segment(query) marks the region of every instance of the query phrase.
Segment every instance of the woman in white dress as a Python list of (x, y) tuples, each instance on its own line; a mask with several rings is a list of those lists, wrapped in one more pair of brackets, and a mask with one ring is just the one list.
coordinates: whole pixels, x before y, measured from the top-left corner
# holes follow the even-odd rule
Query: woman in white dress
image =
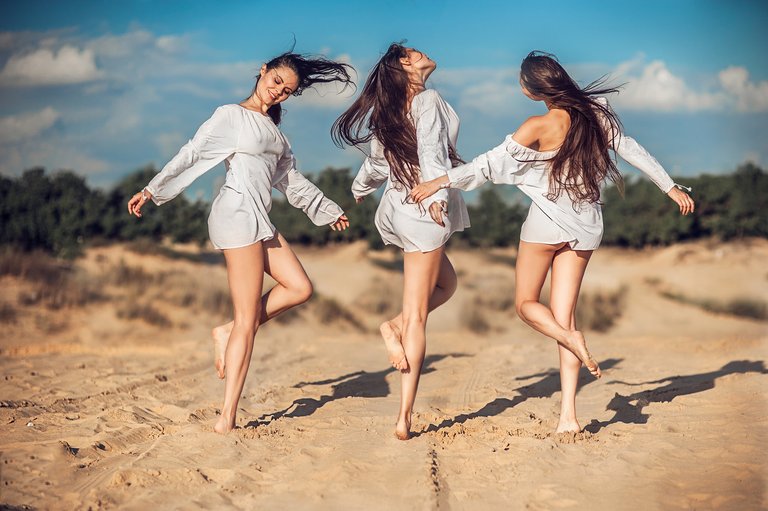
[[(536, 330), (558, 342), (562, 393), (561, 410), (557, 433), (582, 430), (576, 418), (575, 399), (580, 366), (583, 362), (594, 376), (600, 377), (600, 368), (587, 349), (584, 337), (575, 324), (575, 310), (580, 287), (590, 257), (601, 241), (603, 228), (600, 200), (600, 185), (607, 177), (621, 187), (623, 179), (609, 153), (609, 148), (644, 173), (679, 206), (680, 212), (685, 215), (693, 211), (694, 201), (676, 185), (663, 168), (642, 146), (622, 133), (620, 122), (601, 95), (617, 91), (595, 82), (581, 89), (552, 55), (533, 52), (522, 61), (520, 82), (524, 95), (535, 101), (544, 101), (548, 109), (547, 114), (529, 118), (500, 145), (467, 164), (448, 170), (446, 175), (414, 188), (410, 195), (420, 202), (445, 187), (471, 190), (487, 182), (517, 185), (532, 201), (528, 216), (522, 228), (516, 267), (516, 308), (519, 316)], [(540, 292), (551, 267), (551, 292), (549, 307), (540, 303)]]
[(457, 190), (446, 190), (421, 206), (408, 199), (408, 193), (419, 182), (442, 175), (458, 160), (455, 149), (459, 125), (458, 116), (436, 91), (425, 89), (425, 82), (437, 66), (425, 53), (393, 43), (371, 72), (359, 98), (334, 124), (333, 135), (339, 145), (347, 144), (357, 146), (370, 142), (371, 150), (354, 181), (352, 192), (358, 202), (384, 184), (385, 189), (376, 213), (375, 224), (385, 244), (395, 245), (404, 251), (404, 283), (402, 312), (392, 319), (383, 323), (380, 328), (392, 366), (401, 371), (401, 403), (395, 434), (401, 441), (410, 438), (411, 417), (426, 347), (425, 329), (428, 312), (446, 302), (456, 290), (456, 274), (443, 248), (452, 233), (469, 227), (469, 219), (463, 199)]
[[(281, 102), (317, 83), (336, 81), (350, 85), (349, 66), (322, 58), (310, 58), (286, 52), (263, 65), (250, 97), (241, 103), (220, 106), (198, 130), (195, 135), (143, 190), (132, 197), (128, 204), (128, 211), (140, 218), (141, 208), (149, 199), (159, 206), (174, 198), (198, 177), (223, 161), (227, 169), (225, 182), (213, 203), (208, 221), (211, 243), (224, 253), (234, 311), (234, 323), (214, 329), (215, 365), (221, 379), (226, 377), (224, 404), (214, 430), (224, 434), (235, 427), (237, 406), (250, 362), (255, 334), (260, 324), (309, 299), (312, 292), (312, 284), (290, 246), (269, 220), (272, 187), (284, 193), (290, 204), (303, 210), (316, 225), (330, 225), (333, 230), (344, 230), (349, 222), (339, 206), (329, 199), (312, 183), (297, 171), (289, 143), (278, 127), (281, 117)], [(265, 272), (276, 280), (277, 285), (262, 297), (263, 276)]]

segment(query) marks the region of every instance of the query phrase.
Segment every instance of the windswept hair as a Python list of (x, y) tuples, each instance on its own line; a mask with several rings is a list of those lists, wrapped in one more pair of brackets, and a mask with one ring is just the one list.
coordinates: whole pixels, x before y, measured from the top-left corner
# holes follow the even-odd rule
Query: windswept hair
[[(408, 104), (410, 83), (407, 72), (403, 69), (400, 59), (407, 57), (407, 48), (400, 43), (393, 43), (372, 69), (358, 98), (333, 124), (331, 135), (337, 146), (342, 147), (346, 145), (357, 146), (370, 142), (374, 136), (383, 146), (384, 154), (394, 178), (397, 182), (409, 189), (421, 182), (418, 157), (416, 129), (409, 115), (410, 105)], [(454, 165), (461, 162), (453, 147), (449, 145), (449, 156)]]
[(600, 184), (607, 178), (614, 182), (623, 194), (623, 178), (609, 152), (612, 141), (619, 135), (621, 128), (620, 120), (609, 107), (597, 100), (598, 96), (618, 92), (618, 88), (607, 86), (603, 77), (582, 88), (573, 80), (559, 63), (554, 55), (534, 50), (522, 61), (520, 75), (521, 83), (531, 94), (546, 101), (554, 107), (565, 110), (570, 116), (571, 124), (563, 143), (550, 161), (549, 190), (546, 198), (555, 201), (565, 191), (574, 204), (600, 202)]
[[(355, 86), (350, 74), (352, 67), (348, 64), (337, 62), (321, 57), (316, 57), (290, 52), (286, 52), (266, 62), (267, 71), (280, 67), (286, 67), (294, 71), (298, 77), (298, 85), (292, 95), (297, 96), (301, 95), (304, 90), (320, 83), (340, 82), (344, 84), (344, 89), (350, 85)], [(282, 115), (282, 107), (279, 103), (270, 107), (267, 112), (275, 124), (279, 125)], [(251, 95), (255, 91), (260, 77), (258, 75)]]

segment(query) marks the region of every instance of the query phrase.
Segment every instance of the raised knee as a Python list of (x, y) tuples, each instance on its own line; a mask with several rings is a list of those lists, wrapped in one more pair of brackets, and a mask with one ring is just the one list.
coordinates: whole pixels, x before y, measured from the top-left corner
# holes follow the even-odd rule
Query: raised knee
[(314, 290), (313, 284), (308, 279), (303, 282), (295, 287), (294, 291), (296, 299), (297, 305), (303, 303), (307, 301), (312, 297)]
[(527, 306), (533, 303), (539, 303), (535, 300), (526, 299), (521, 300), (516, 300), (515, 305), (515, 309), (517, 313), (518, 317), (524, 321), (526, 321), (526, 317), (525, 310)]

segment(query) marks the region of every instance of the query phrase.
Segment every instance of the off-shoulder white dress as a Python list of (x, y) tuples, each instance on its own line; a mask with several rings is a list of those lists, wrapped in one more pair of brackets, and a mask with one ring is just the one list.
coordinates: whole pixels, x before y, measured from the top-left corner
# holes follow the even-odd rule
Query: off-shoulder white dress
[[(393, 244), (408, 252), (428, 252), (443, 246), (454, 232), (461, 231), (470, 226), (466, 205), (458, 190), (442, 190), (423, 202), (422, 207), (406, 200), (409, 190), (393, 179), (380, 142), (374, 138), (371, 143), (371, 154), (363, 163), (353, 183), (352, 192), (355, 198), (365, 197), (386, 183), (386, 187), (375, 216), (375, 224), (385, 244)], [(459, 129), (459, 118), (449, 104), (434, 90), (428, 89), (415, 96), (412, 101), (410, 115), (416, 130), (419, 164), (422, 181), (427, 181), (444, 175), (452, 164), (449, 157), (449, 147), (455, 148)], [(428, 212), (429, 205), (436, 201), (447, 201), (447, 215), (444, 228), (434, 222)]]
[(302, 209), (315, 225), (327, 225), (336, 221), (343, 213), (342, 209), (327, 197), (312, 183), (296, 170), (295, 161), (288, 140), (269, 117), (235, 104), (220, 106), (197, 132), (148, 184), (146, 188), (152, 195), (155, 204), (160, 205), (174, 198), (201, 175), (223, 161), (227, 170), (224, 184), (213, 202), (208, 220), (210, 241), (218, 249), (228, 249), (241, 247), (274, 237), (276, 231), (268, 216), (272, 204), (271, 191), (273, 187), (283, 193), (292, 206)]
[[(556, 201), (548, 200), (550, 160), (557, 151), (535, 151), (516, 142), (511, 134), (507, 136), (503, 143), (466, 164), (447, 170), (451, 186), (464, 190), (474, 189), (489, 181), (494, 183), (515, 185), (532, 200), (528, 215), (521, 229), (521, 241), (551, 244), (568, 242), (573, 250), (593, 250), (599, 247), (603, 234), (603, 222), (601, 205), (597, 203), (574, 203), (564, 191)], [(616, 153), (651, 179), (663, 193), (667, 193), (676, 185), (658, 161), (633, 139), (620, 132), (612, 140), (612, 148)], [(598, 98), (602, 103), (607, 105), (605, 98)]]

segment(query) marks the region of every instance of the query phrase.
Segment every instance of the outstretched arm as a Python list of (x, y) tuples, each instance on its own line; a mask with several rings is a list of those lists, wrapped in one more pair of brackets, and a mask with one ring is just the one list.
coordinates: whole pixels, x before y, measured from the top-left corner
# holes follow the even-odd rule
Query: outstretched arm
[(201, 125), (197, 132), (163, 168), (142, 191), (134, 195), (128, 203), (129, 213), (141, 217), (141, 207), (150, 199), (158, 206), (176, 197), (197, 178), (224, 160), (236, 151), (241, 125), (233, 118), (232, 113), (225, 107), (219, 107), (207, 121)]
[(539, 153), (526, 147), (537, 139), (529, 140), (532, 136), (536, 138), (534, 121), (529, 119), (513, 135), (508, 135), (502, 143), (489, 151), (478, 156), (468, 163), (449, 169), (445, 175), (431, 181), (420, 184), (412, 190), (411, 196), (414, 200), (421, 201), (433, 194), (439, 189), (448, 187), (461, 189), (466, 191), (474, 189), (489, 181), (495, 184), (504, 184), (517, 185), (523, 182), (530, 163), (541, 157)]
[[(681, 189), (692, 190), (675, 183), (660, 163), (641, 145), (631, 137), (627, 136), (616, 126), (612, 126), (608, 120), (603, 117), (603, 125), (611, 142), (611, 146), (619, 156), (646, 175), (660, 190), (666, 194), (679, 206), (681, 214), (686, 215), (693, 212), (695, 207), (693, 199)], [(611, 108), (605, 98), (598, 98), (604, 106)]]

